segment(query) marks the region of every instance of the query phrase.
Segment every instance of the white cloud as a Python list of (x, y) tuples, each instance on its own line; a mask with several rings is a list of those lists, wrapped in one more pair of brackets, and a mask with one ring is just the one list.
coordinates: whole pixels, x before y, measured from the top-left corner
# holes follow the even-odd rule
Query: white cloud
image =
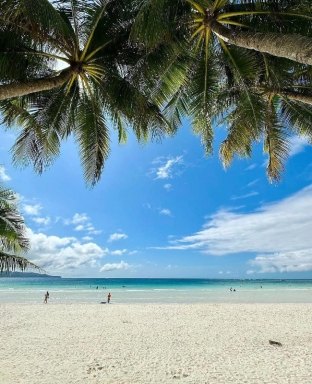
[(108, 239), (108, 242), (118, 241), (119, 240), (126, 239), (129, 237), (126, 234), (122, 233), (114, 233), (110, 235)]
[(243, 195), (237, 196), (233, 196), (232, 195), (231, 200), (238, 200), (247, 198), (255, 196), (257, 196), (259, 193), (255, 191), (253, 191), (251, 192)]
[(85, 236), (81, 239), (84, 241), (90, 241), (94, 239), (90, 236)]
[(172, 190), (172, 184), (168, 183), (163, 186), (166, 191), (168, 191)]
[(49, 236), (42, 233), (35, 233), (29, 229), (27, 235), (30, 240), (31, 248), (29, 254), (29, 258), (34, 262), (49, 272), (49, 270), (57, 271), (62, 270), (75, 269), (81, 266), (95, 266), (100, 258), (107, 254), (109, 250), (101, 248), (99, 245), (90, 242), (82, 244), (75, 237), (67, 237)]
[(39, 204), (32, 205), (28, 204), (24, 204), (22, 209), (25, 213), (31, 216), (35, 216), (39, 215), (41, 210), (42, 210), (42, 206)]
[(254, 163), (245, 168), (246, 171), (249, 171), (255, 169), (257, 166), (258, 165)]
[(247, 275), (251, 275), (255, 273), (255, 271), (253, 270), (247, 270), (246, 273)]
[(270, 254), (258, 255), (255, 259), (250, 261), (249, 263), (251, 266), (260, 268), (259, 272), (262, 273), (285, 272), (299, 272), (312, 271), (312, 248), (302, 250), (290, 252), (285, 252)]
[(247, 213), (240, 213), (222, 210), (211, 216), (203, 229), (192, 235), (184, 237), (174, 242), (165, 249), (196, 250), (209, 254), (218, 256), (243, 253), (254, 253), (258, 256), (249, 263), (257, 267), (263, 272), (267, 271), (295, 271), (312, 270), (312, 238), (311, 234), (312, 222), (312, 184), (310, 186), (287, 198), (275, 203), (264, 205), (255, 211)]
[(256, 179), (252, 181), (247, 184), (247, 187), (251, 187), (258, 183), (259, 181), (259, 179)]
[(94, 228), (94, 226), (90, 223), (88, 223), (85, 228), (85, 229), (89, 235), (98, 235), (102, 233), (102, 230), (98, 230)]
[(307, 138), (300, 136), (293, 136), (289, 141), (289, 146), (290, 150), (289, 157), (294, 156), (298, 154), (303, 151), (308, 144), (308, 142)]
[(111, 255), (116, 256), (121, 256), (127, 253), (129, 251), (126, 249), (121, 249), (119, 250), (115, 250), (110, 252)]
[(138, 253), (138, 251), (136, 250), (132, 250), (134, 251), (131, 251), (127, 254), (130, 255), (134, 255)]
[(172, 214), (170, 210), (168, 209), (161, 209), (160, 211), (159, 209), (159, 214), (161, 215), (168, 216), (172, 216)]
[(83, 231), (87, 232), (88, 235), (97, 235), (103, 232), (100, 230), (95, 229), (95, 228), (91, 222), (90, 219), (87, 214), (83, 213), (75, 213), (71, 219), (65, 219), (64, 222), (65, 225), (75, 225), (74, 230), (79, 232)]
[(12, 180), (11, 179), (11, 178), (6, 172), (6, 170), (4, 166), (0, 165), (0, 181), (4, 182)]
[(88, 222), (89, 221), (89, 217), (84, 213), (80, 214), (79, 213), (75, 213), (72, 219), (71, 218), (71, 223), (75, 225), (77, 225)]
[(155, 173), (156, 176), (155, 179), (169, 179), (173, 177), (176, 171), (174, 170), (178, 167), (176, 166), (183, 164), (183, 156), (181, 155), (182, 156), (171, 157), (165, 158), (167, 159), (162, 159), (160, 158), (153, 162), (159, 163), (162, 164), (157, 167), (157, 168), (152, 170), (152, 173)]
[(85, 230), (85, 226), (81, 224), (79, 225), (78, 225), (74, 228), (76, 232), (77, 231), (81, 231)]
[(37, 223), (37, 224), (46, 226), (50, 224), (51, 222), (51, 221), (50, 217), (33, 217), (32, 220)]
[(129, 264), (124, 262), (124, 261), (119, 262), (121, 263), (109, 263), (105, 264), (101, 267), (100, 272), (109, 272), (119, 270), (127, 270), (131, 267), (130, 266)]

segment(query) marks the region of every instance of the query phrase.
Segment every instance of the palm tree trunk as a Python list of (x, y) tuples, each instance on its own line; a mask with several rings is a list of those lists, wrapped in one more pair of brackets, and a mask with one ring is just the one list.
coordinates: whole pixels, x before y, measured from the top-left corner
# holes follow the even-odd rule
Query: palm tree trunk
[(292, 91), (284, 90), (279, 90), (281, 91), (277, 92), (279, 95), (284, 96), (289, 99), (292, 100), (301, 102), (305, 104), (308, 104), (312, 106), (312, 96), (310, 95), (304, 95), (304, 94)]
[(236, 31), (232, 31), (217, 22), (213, 22), (211, 26), (214, 33), (220, 38), (226, 42), (243, 48), (255, 50), (261, 52), (270, 54), (274, 56), (281, 57), (305, 64), (312, 65), (312, 39), (308, 37), (294, 34), (270, 33)]
[(57, 76), (48, 78), (36, 79), (29, 81), (25, 82), (17, 83), (6, 84), (0, 85), (0, 101), (3, 100), (26, 95), (29, 94), (49, 90), (62, 86), (70, 77), (71, 73), (71, 69), (66, 69)]
[(273, 89), (258, 87), (256, 87), (255, 90), (269, 95), (271, 94), (275, 94), (281, 97), (284, 97), (293, 101), (298, 101), (302, 103), (307, 104), (312, 106), (312, 95), (310, 94), (306, 94), (297, 92), (292, 90), (286, 89), (280, 88), (282, 89)]

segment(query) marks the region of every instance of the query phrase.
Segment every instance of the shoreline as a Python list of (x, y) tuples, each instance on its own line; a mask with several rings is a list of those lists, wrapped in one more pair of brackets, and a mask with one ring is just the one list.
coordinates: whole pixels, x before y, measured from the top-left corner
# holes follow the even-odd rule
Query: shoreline
[[(268, 304), (264, 303), (228, 304), (222, 303), (200, 304), (193, 303), (183, 304), (120, 304), (114, 303), (106, 305), (92, 304), (19, 304), (7, 303), (0, 305), (1, 322), (0, 331), (9, 337), (4, 338), (0, 350), (0, 382), (7, 384), (54, 384), (59, 381), (65, 384), (84, 383), (99, 384), (155, 384), (176, 382), (200, 384), (230, 384), (234, 383), (271, 384), (309, 384), (312, 380), (312, 331), (312, 304)], [(281, 342), (282, 347), (270, 345), (269, 340)]]

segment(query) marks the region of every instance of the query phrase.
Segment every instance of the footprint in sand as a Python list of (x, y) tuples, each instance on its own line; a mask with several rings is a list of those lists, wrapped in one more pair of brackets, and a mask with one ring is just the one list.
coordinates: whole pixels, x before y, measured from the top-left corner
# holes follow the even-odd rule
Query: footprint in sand
[[(98, 363), (99, 362), (94, 361), (93, 363), (89, 365), (87, 370), (87, 374), (96, 373), (96, 371), (100, 371), (105, 368)], [(94, 377), (96, 376), (95, 374)]]
[(182, 369), (178, 369), (180, 370), (172, 370), (171, 373), (173, 379), (178, 379), (185, 378), (189, 376), (189, 374), (185, 373), (184, 374)]

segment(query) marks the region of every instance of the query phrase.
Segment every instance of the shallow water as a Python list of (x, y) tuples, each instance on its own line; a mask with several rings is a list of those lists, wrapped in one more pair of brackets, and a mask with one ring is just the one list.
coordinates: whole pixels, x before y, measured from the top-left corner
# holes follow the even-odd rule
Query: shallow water
[(97, 303), (106, 300), (109, 291), (112, 295), (112, 303), (212, 303), (216, 302), (235, 303), (312, 303), (312, 280), (231, 280), (199, 279), (102, 279), (50, 278), (0, 278), (0, 302), (25, 303), (42, 303), (44, 298), (44, 293), (48, 290), (50, 294), (49, 303)]

